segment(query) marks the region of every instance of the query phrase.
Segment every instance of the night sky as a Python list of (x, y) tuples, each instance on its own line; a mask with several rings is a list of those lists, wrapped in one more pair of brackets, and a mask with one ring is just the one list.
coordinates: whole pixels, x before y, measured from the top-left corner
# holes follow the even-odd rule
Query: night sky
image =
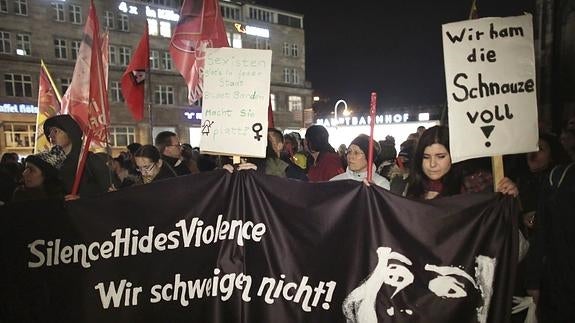
[[(376, 0), (366, 1), (275, 0), (256, 0), (256, 4), (303, 14), (306, 37), (306, 78), (317, 93), (334, 103), (339, 99), (345, 99), (354, 110), (368, 110), (370, 94), (374, 90), (378, 95), (378, 107), (424, 104), (442, 104), (446, 101), (441, 28), (441, 24), (468, 19), (471, 1), (462, 0), (426, 1), (419, 0), (405, 1)], [(534, 0), (477, 0), (479, 17), (520, 15), (524, 12), (534, 13)]]

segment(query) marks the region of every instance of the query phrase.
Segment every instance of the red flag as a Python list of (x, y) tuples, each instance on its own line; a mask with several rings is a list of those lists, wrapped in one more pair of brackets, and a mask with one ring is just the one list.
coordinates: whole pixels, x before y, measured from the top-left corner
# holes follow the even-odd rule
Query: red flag
[(49, 150), (50, 146), (48, 139), (43, 131), (43, 125), (45, 120), (60, 113), (60, 95), (55, 86), (52, 80), (48, 70), (43, 61), (41, 61), (41, 69), (39, 77), (38, 109), (36, 121), (36, 136), (34, 153)]
[(94, 26), (92, 37), (92, 48), (90, 68), (90, 78), (89, 109), (88, 115), (89, 119), (89, 127), (96, 142), (107, 142), (107, 134), (110, 116), (109, 111), (109, 105), (107, 89), (107, 72), (104, 68), (108, 66), (104, 65), (99, 28), (99, 22), (93, 4), (90, 9), (90, 16), (89, 20), (93, 20)]
[(273, 112), (272, 107), (271, 97), (270, 95), (268, 106), (268, 128), (275, 128)]
[(91, 2), (89, 13), (83, 33), (83, 37), (78, 54), (73, 74), (72, 81), (62, 100), (62, 113), (71, 115), (80, 125), (84, 133), (93, 132), (93, 137), (95, 141), (106, 142), (107, 133), (106, 128), (109, 122), (109, 109), (107, 95), (107, 86), (105, 80), (106, 76), (104, 62), (102, 58), (101, 40), (99, 30), (99, 22), (97, 18), (93, 2)]
[(135, 52), (128, 66), (121, 79), (121, 89), (127, 105), (131, 112), (133, 117), (137, 121), (143, 120), (144, 110), (145, 86), (146, 73), (149, 67), (149, 43), (148, 26), (146, 21), (144, 33)]
[[(84, 171), (88, 150), (92, 141), (105, 143), (107, 139), (109, 120), (109, 108), (106, 79), (107, 75), (101, 47), (102, 42), (100, 37), (99, 24), (93, 2), (91, 0), (88, 18), (84, 30), (83, 39), (80, 47), (71, 85), (67, 92), (71, 92), (68, 111), (80, 125), (86, 135), (84, 146), (80, 155), (71, 194), (77, 194), (82, 175)], [(76, 85), (80, 85), (85, 87), (75, 88), (71, 91), (75, 78), (79, 78)]]
[(190, 104), (194, 103), (202, 96), (203, 88), (203, 72), (205, 49), (210, 48), (227, 47), (228, 43), (225, 28), (221, 14), (218, 0), (184, 0), (180, 12), (180, 18), (171, 40), (169, 49), (175, 66), (184, 78), (188, 87), (188, 97)]

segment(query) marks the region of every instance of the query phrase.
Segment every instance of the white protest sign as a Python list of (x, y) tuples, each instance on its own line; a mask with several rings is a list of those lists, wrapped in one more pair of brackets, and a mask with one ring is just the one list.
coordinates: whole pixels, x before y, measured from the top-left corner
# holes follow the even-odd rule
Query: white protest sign
[(538, 129), (532, 18), (530, 14), (516, 17), (476, 19), (442, 25), (443, 42), (450, 135), (450, 150), (452, 161), (455, 162), (471, 158), (530, 152), (538, 150)]
[(206, 52), (204, 71), (202, 118), (200, 148), (203, 153), (260, 157), (265, 157), (267, 141), (268, 115), (271, 63), (272, 52), (268, 50), (225, 48), (208, 48)]

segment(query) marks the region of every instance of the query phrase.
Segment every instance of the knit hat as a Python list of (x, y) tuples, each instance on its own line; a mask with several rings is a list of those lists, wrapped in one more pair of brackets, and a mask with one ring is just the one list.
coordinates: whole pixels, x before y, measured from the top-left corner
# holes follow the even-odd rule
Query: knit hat
[(398, 157), (402, 157), (407, 161), (409, 161), (411, 158), (413, 147), (411, 146), (407, 146), (399, 152)]
[[(352, 145), (356, 145), (362, 150), (366, 157), (367, 160), (368, 156), (369, 144), (370, 137), (364, 134), (361, 134), (353, 140), (350, 144), (350, 146)], [(375, 141), (373, 141), (373, 154), (374, 158), (378, 155), (381, 149), (379, 144)]]
[(58, 177), (58, 171), (62, 165), (67, 156), (60, 146), (54, 146), (51, 150), (28, 156), (25, 161), (27, 163), (31, 163), (38, 167), (43, 173), (45, 177)]
[(45, 120), (43, 127), (44, 133), (47, 137), (50, 133), (50, 128), (55, 127), (64, 131), (73, 142), (81, 141), (82, 139), (83, 133), (79, 125), (70, 115), (65, 114), (63, 115), (57, 115), (49, 118)]

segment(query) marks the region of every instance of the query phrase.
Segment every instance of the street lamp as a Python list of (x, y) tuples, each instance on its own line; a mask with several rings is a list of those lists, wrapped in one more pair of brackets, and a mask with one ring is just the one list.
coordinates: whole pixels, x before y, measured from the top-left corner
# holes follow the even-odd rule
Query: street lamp
[(340, 99), (335, 103), (334, 110), (334, 117), (336, 121), (335, 122), (335, 126), (336, 128), (339, 123), (339, 121), (337, 115), (337, 109), (340, 103), (343, 103), (344, 106), (343, 115), (347, 117), (348, 116), (352, 113), (351, 112), (348, 108), (346, 101), (342, 99)]

